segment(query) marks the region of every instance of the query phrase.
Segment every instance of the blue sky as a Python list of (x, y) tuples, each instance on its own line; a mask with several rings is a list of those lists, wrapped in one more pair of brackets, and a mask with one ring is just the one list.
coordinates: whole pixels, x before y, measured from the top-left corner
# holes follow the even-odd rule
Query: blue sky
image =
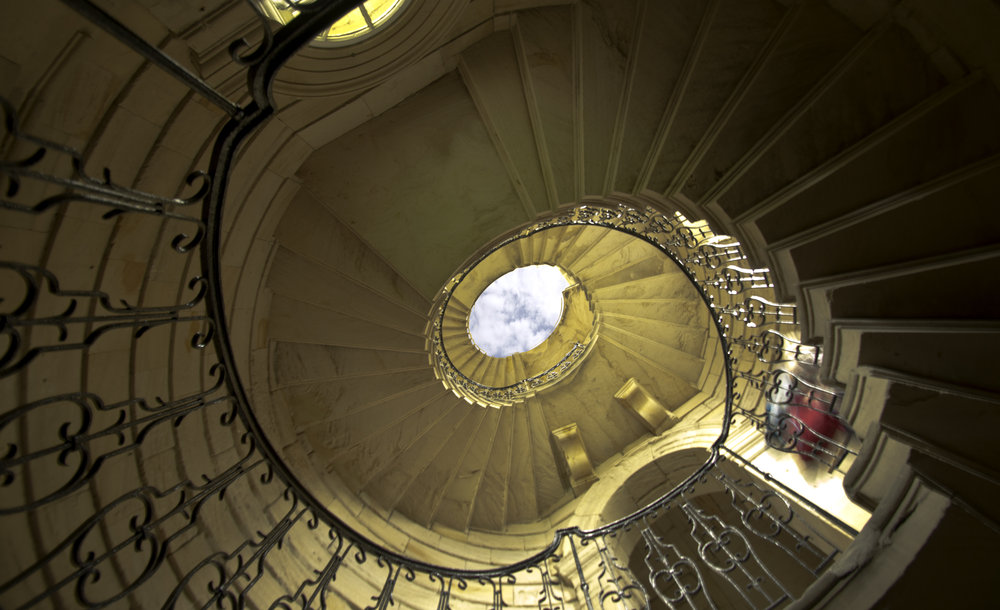
[(547, 265), (535, 265), (516, 269), (496, 280), (479, 297), (471, 310), (469, 322), (470, 333), (477, 346), (491, 356), (501, 357), (529, 350), (542, 342), (552, 331), (559, 320), (562, 310), (562, 290), (568, 286), (568, 281), (557, 268)]

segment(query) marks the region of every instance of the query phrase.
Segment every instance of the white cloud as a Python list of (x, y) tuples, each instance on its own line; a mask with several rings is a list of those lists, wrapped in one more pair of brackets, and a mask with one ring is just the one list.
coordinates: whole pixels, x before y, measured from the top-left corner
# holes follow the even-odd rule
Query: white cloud
[(562, 292), (568, 285), (568, 281), (557, 268), (547, 265), (536, 265), (516, 269), (496, 280), (478, 298), (471, 311), (469, 325), (473, 340), (486, 353), (496, 358), (530, 350), (550, 335), (561, 315), (563, 303)]

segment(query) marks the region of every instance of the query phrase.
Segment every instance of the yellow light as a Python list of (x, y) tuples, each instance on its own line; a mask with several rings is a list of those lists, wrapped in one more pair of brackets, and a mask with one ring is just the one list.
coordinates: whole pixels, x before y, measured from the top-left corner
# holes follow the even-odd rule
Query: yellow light
[(319, 37), (321, 39), (344, 39), (356, 37), (368, 31), (369, 27), (362, 12), (360, 6), (351, 11), (346, 15), (335, 23), (330, 29)]
[(365, 3), (365, 7), (375, 27), (378, 27), (384, 20), (389, 18), (402, 4), (404, 0), (370, 0)]
[[(316, 42), (336, 44), (354, 40), (366, 36), (387, 23), (407, 1), (405, 0), (369, 0), (351, 11), (316, 38)], [(286, 0), (258, 0), (263, 11), (270, 18), (285, 25), (300, 13)]]

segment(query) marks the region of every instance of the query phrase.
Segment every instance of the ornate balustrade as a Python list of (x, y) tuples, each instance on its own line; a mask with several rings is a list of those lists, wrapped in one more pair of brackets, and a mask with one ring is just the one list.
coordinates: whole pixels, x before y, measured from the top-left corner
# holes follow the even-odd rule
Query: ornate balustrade
[[(754, 268), (734, 241), (675, 214), (608, 201), (575, 206), (513, 233), (509, 241), (558, 226), (585, 224), (621, 231), (654, 245), (677, 263), (698, 289), (722, 343), (725, 416), (708, 460), (682, 483), (634, 513), (593, 530), (563, 529), (546, 549), (515, 564), (477, 570), (432, 565), (390, 551), (347, 527), (302, 485), (267, 440), (237, 372), (224, 304), (220, 252), (223, 208), (235, 153), (275, 110), (269, 86), (281, 64), (322, 29), (352, 8), (354, 0), (300, 5), (301, 15), (272, 34), (268, 25), (261, 46), (241, 56), (244, 44), (232, 44), (233, 59), (245, 67), (249, 104), (233, 109), (203, 81), (195, 85), (230, 117), (215, 138), (207, 168), (191, 173), (181, 191), (168, 197), (117, 183), (110, 172), (88, 175), (86, 153), (24, 132), (10, 102), (0, 104), (4, 117), (2, 215), (12, 227), (42, 217), (56, 236), (60, 224), (81, 215), (103, 237), (99, 253), (79, 252), (81, 268), (112, 251), (125, 229), (151, 236), (147, 248), (183, 289), (172, 302), (146, 286), (132, 298), (104, 288), (106, 278), (66, 275), (73, 265), (52, 263), (52, 254), (25, 261), (5, 249), (0, 358), (3, 397), (0, 517), (17, 559), (1, 578), (0, 599), (4, 607), (129, 605), (154, 600), (166, 607), (226, 605), (280, 608), (328, 606), (334, 596), (368, 608), (408, 607), (647, 607), (654, 595), (668, 605), (721, 606), (736, 595), (753, 607), (772, 607), (795, 598), (836, 557), (853, 531), (801, 496), (776, 486), (724, 445), (732, 425), (756, 425), (774, 448), (805, 453), (836, 465), (850, 449), (849, 428), (830, 432), (826, 418), (835, 418), (837, 395), (773, 366), (785, 363), (808, 366), (819, 363), (817, 348), (795, 342), (775, 329), (795, 327), (794, 307), (772, 302), (767, 269)], [(511, 400), (554, 379), (587, 352), (579, 343), (557, 367), (509, 388), (477, 387), (454, 368), (444, 350), (432, 352), (443, 378), (489, 400)], [(187, 468), (172, 478), (147, 473), (142, 464), (165, 454), (184, 456)], [(230, 502), (256, 503), (239, 531), (257, 532), (243, 537), (230, 531)], [(123, 27), (84, 2), (71, 2), (118, 36)], [(161, 52), (130, 39), (148, 57)], [(222, 448), (208, 455), (206, 439)], [(643, 565), (650, 571), (645, 581), (635, 570)]]

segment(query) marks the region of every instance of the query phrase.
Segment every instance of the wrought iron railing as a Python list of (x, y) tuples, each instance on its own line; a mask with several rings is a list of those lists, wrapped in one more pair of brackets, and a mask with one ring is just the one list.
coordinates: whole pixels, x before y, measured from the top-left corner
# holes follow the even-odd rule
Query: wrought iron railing
[(787, 370), (779, 368), (767, 372), (763, 371), (755, 375), (739, 374), (746, 388), (758, 391), (760, 398), (752, 406), (738, 400), (733, 411), (753, 423), (754, 427), (765, 435), (767, 445), (780, 451), (797, 454), (807, 461), (815, 460), (833, 469), (839, 468), (848, 456), (857, 456), (860, 443), (850, 424), (839, 413), (842, 392), (812, 384)]
[[(736, 243), (680, 216), (621, 203), (580, 205), (533, 225), (532, 232), (567, 224), (597, 225), (643, 238), (674, 259), (698, 289), (722, 343), (725, 415), (706, 462), (672, 490), (631, 514), (594, 530), (561, 529), (548, 547), (516, 564), (476, 570), (433, 565), (396, 553), (354, 531), (311, 494), (270, 443), (255, 415), (237, 370), (224, 307), (220, 259), (222, 217), (229, 178), (238, 148), (276, 110), (270, 91), (276, 72), (294, 52), (356, 3), (346, 0), (302, 5), (295, 21), (265, 36), (259, 47), (240, 57), (241, 43), (232, 44), (233, 59), (246, 67), (248, 105), (235, 107), (192, 74), (178, 76), (229, 115), (216, 137), (207, 169), (189, 174), (185, 193), (165, 197), (115, 182), (110, 172), (89, 176), (85, 154), (23, 131), (13, 104), (4, 101), (3, 213), (5, 220), (42, 217), (58, 226), (80, 209), (111, 227), (107, 248), (124, 222), (151, 227), (155, 256), (176, 256), (171, 266), (184, 276), (184, 291), (175, 302), (157, 303), (143, 290), (134, 303), (101, 288), (100, 276), (84, 288), (51, 267), (49, 254), (30, 261), (4, 260), (0, 371), (4, 401), (0, 430), (4, 446), (0, 460), (0, 513), (14, 568), (0, 576), (0, 600), (4, 607), (144, 605), (187, 606), (326, 607), (336, 597), (373, 608), (467, 605), (496, 608), (521, 604), (541, 608), (646, 607), (655, 596), (668, 605), (718, 606), (735, 595), (754, 607), (773, 607), (798, 595), (810, 578), (785, 582), (788, 561), (815, 578), (840, 553), (835, 531), (857, 533), (808, 500), (772, 481), (724, 443), (738, 413), (785, 444), (806, 442), (804, 433), (786, 432), (793, 421), (815, 433), (814, 445), (847, 449), (835, 436), (822, 434), (801, 414), (763, 412), (750, 405), (752, 390), (762, 396), (799, 395), (803, 381), (771, 371), (776, 362), (804, 363), (816, 348), (792, 343), (773, 329), (795, 324), (794, 307), (770, 302), (768, 271), (751, 266)], [(188, 470), (165, 482), (142, 466), (160, 455), (192, 451), (214, 436), (230, 444), (211, 460), (183, 454)], [(149, 58), (163, 55), (88, 2), (68, 3)], [(167, 345), (165, 380), (137, 381), (147, 350)], [(128, 352), (128, 366), (100, 381), (93, 374), (107, 345)], [(232, 497), (260, 506), (239, 517), (248, 536), (229, 536)], [(108, 399), (96, 387), (116, 387), (123, 398)], [(808, 388), (805, 409), (813, 409), (819, 388)], [(637, 562), (629, 559), (633, 548), (646, 549)], [(185, 445), (192, 429), (205, 436)], [(667, 536), (666, 523), (686, 527)], [(648, 579), (634, 571), (640, 563), (648, 567)], [(746, 380), (748, 389), (737, 394), (737, 380)]]
[(529, 376), (515, 383), (502, 386), (490, 386), (471, 379), (459, 371), (448, 357), (441, 338), (440, 327), (435, 325), (433, 332), (435, 336), (431, 341), (431, 352), (437, 376), (458, 396), (483, 406), (509, 406), (523, 401), (538, 392), (556, 383), (585, 358), (593, 343), (573, 343), (569, 351), (556, 363), (541, 373)]

